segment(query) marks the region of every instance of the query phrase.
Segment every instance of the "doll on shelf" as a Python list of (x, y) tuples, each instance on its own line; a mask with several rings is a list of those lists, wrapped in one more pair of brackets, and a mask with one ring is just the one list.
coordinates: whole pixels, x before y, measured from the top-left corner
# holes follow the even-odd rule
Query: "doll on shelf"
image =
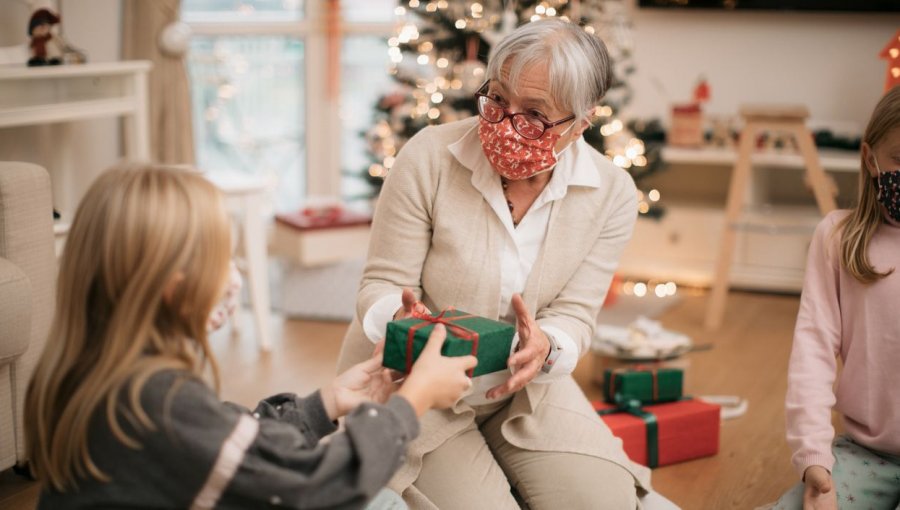
[(52, 27), (60, 22), (60, 17), (48, 9), (39, 9), (32, 14), (29, 23), (28, 34), (31, 38), (30, 47), (31, 55), (27, 66), (62, 65), (62, 59), (64, 47), (60, 40), (52, 32)]
[(29, 22), (28, 34), (31, 38), (30, 48), (31, 56), (28, 62), (28, 66), (39, 66), (69, 64), (84, 64), (87, 59), (85, 53), (67, 42), (63, 36), (54, 30), (54, 25), (58, 25), (61, 19), (59, 15), (48, 9), (42, 8), (33, 13)]

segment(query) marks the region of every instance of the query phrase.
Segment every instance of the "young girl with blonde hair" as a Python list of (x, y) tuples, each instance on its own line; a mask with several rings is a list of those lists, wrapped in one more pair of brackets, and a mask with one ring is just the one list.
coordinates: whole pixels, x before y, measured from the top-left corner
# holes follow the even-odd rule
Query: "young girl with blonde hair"
[[(55, 317), (47, 343), (28, 390), (25, 413), (31, 469), (43, 486), (39, 508), (244, 508), (270, 505), (291, 508), (361, 508), (382, 489), (404, 458), (406, 444), (418, 435), (418, 417), (430, 408), (451, 406), (471, 384), (464, 372), (475, 364), (474, 357), (442, 358), (439, 351), (445, 332), (437, 327), (425, 351), (397, 392), (378, 355), (347, 370), (330, 385), (304, 399), (288, 392), (263, 400), (253, 412), (220, 402), (203, 378), (208, 375), (217, 389), (219, 374), (206, 337), (211, 309), (220, 301), (227, 281), (230, 256), (230, 224), (218, 191), (201, 176), (181, 170), (147, 167), (109, 170), (88, 190), (75, 215), (61, 262)], [(344, 431), (332, 435), (327, 443), (319, 440), (336, 431), (336, 418), (346, 415)]]
[[(900, 274), (896, 270), (900, 265), (900, 86), (887, 93), (876, 106), (864, 135), (862, 146), (859, 203), (853, 210), (830, 212), (817, 228), (810, 249), (790, 363), (786, 401), (787, 439), (793, 453), (793, 463), (803, 481), (783, 496), (774, 508), (835, 509), (896, 509), (900, 503), (900, 324)], [(846, 433), (836, 438), (831, 417), (833, 408), (841, 415)], [(838, 376), (836, 357), (840, 358), (844, 366)]]

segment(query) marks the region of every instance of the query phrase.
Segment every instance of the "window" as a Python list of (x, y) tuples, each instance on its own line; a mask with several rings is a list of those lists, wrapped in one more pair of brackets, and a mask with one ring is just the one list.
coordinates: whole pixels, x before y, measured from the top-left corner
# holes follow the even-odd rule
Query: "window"
[[(309, 196), (329, 196), (352, 200), (367, 196), (371, 190), (362, 175), (370, 163), (363, 134), (372, 122), (374, 102), (391, 88), (393, 81), (388, 74), (387, 39), (394, 31), (394, 0), (182, 0), (182, 17), (195, 31), (188, 60), (198, 165), (205, 170), (253, 173), (265, 177), (272, 185), (274, 210), (294, 210)], [(339, 15), (340, 41), (331, 41), (331, 15)], [(339, 44), (339, 62), (330, 63), (331, 44)], [(331, 77), (337, 71), (341, 77), (336, 84)]]

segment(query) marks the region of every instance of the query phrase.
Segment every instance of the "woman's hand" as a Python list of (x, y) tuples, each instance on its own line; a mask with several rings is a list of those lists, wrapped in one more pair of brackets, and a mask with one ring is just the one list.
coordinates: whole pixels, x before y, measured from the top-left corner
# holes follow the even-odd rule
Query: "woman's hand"
[(376, 345), (372, 358), (368, 360), (353, 366), (338, 376), (331, 385), (322, 389), (321, 394), (327, 414), (333, 420), (345, 415), (359, 405), (365, 402), (385, 403), (397, 387), (392, 380), (389, 370), (382, 367), (384, 344), (383, 340)]
[(418, 416), (433, 408), (440, 409), (447, 408), (455, 404), (472, 385), (471, 379), (467, 376), (466, 371), (478, 365), (475, 356), (445, 357), (441, 355), (441, 348), (446, 337), (446, 327), (438, 323), (434, 328), (423, 350), (413, 366), (411, 373), (407, 376), (398, 393), (409, 401)]
[(508, 365), (513, 372), (512, 376), (503, 384), (491, 388), (485, 395), (490, 399), (495, 399), (522, 389), (538, 375), (550, 351), (550, 344), (548, 339), (526, 307), (524, 302), (519, 294), (514, 294), (512, 298), (512, 304), (517, 316), (517, 328), (519, 336), (518, 350), (509, 358)]
[(399, 320), (411, 317), (413, 316), (413, 312), (424, 314), (430, 314), (429, 310), (422, 302), (417, 300), (412, 290), (408, 288), (404, 288), (402, 292), (402, 307), (396, 311), (392, 320)]
[(836, 492), (833, 487), (833, 482), (830, 473), (823, 466), (815, 465), (807, 468), (804, 473), (804, 477), (805, 487), (803, 499), (803, 510), (838, 510)]

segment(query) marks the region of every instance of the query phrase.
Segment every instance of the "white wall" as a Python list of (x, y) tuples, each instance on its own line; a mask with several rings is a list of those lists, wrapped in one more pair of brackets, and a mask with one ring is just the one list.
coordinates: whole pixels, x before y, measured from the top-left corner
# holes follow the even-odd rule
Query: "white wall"
[[(55, 149), (54, 138), (58, 127), (32, 127), (0, 129), (0, 160), (26, 161), (41, 164), (49, 170), (54, 184), (54, 204), (72, 213), (77, 201), (97, 175), (119, 159), (120, 149), (119, 121), (112, 119), (100, 119), (73, 123), (69, 126), (73, 133), (73, 150), (69, 157), (76, 174), (70, 180), (76, 184), (65, 190), (58, 184), (63, 181), (53, 167)], [(114, 61), (120, 59), (121, 0), (62, 0), (61, 8), (63, 32), (70, 43), (86, 52), (90, 62)], [(31, 9), (23, 0), (0, 0), (0, 47), (27, 43), (26, 31)], [(59, 5), (52, 0), (36, 0), (33, 5)]]
[[(658, 116), (667, 119), (669, 100), (679, 102), (689, 100), (698, 75), (705, 75), (713, 93), (705, 111), (714, 114), (735, 114), (740, 104), (747, 102), (795, 102), (807, 105), (814, 121), (851, 121), (862, 131), (875, 104), (882, 94), (887, 62), (878, 59), (878, 53), (900, 27), (900, 14), (883, 14), (800, 12), (697, 11), (633, 8), (636, 72), (632, 81), (635, 97), (629, 111), (640, 117)], [(660, 81), (669, 97), (663, 97), (652, 81), (653, 77)]]

